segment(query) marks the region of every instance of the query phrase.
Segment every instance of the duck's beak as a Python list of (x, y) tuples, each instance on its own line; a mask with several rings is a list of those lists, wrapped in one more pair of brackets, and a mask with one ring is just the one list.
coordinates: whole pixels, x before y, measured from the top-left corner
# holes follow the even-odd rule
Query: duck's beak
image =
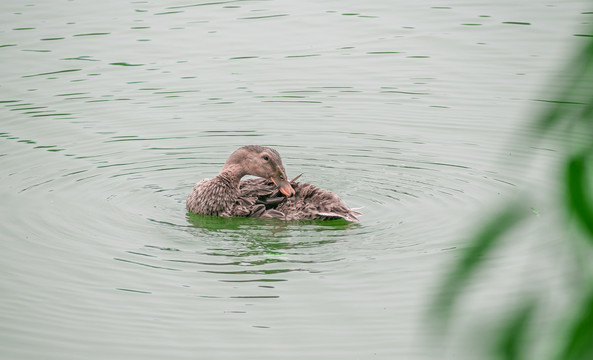
[(279, 188), (279, 189), (281, 193), (287, 197), (291, 197), (295, 195), (295, 191), (288, 181), (284, 179), (285, 180), (281, 180), (278, 176), (274, 176), (269, 179)]

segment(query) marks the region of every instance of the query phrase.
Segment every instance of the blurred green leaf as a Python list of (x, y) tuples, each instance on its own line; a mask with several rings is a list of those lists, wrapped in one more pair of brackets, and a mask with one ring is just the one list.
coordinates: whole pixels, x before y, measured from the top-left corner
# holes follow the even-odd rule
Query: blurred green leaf
[(577, 308), (573, 317), (573, 321), (564, 345), (562, 350), (557, 358), (559, 360), (588, 360), (593, 359), (593, 288), (589, 288), (589, 293), (585, 296), (579, 308)]
[[(539, 117), (538, 124), (539, 129), (545, 133), (559, 124), (566, 124), (567, 122), (578, 121), (590, 122), (593, 103), (593, 38), (587, 37), (585, 43), (580, 50), (575, 55), (561, 73), (562, 77), (556, 80), (553, 85), (556, 90), (554, 92), (554, 99), (547, 101), (550, 104)], [(589, 29), (589, 33), (593, 33), (593, 22)]]
[(533, 315), (536, 309), (536, 305), (535, 301), (526, 301), (523, 306), (519, 307), (505, 322), (505, 327), (500, 331), (498, 341), (494, 352), (498, 354), (500, 359), (513, 360), (518, 360), (527, 358), (525, 352), (528, 341), (529, 329)]
[(526, 211), (521, 211), (522, 207), (515, 204), (510, 204), (481, 227), (477, 234), (472, 239), (471, 246), (467, 248), (455, 265), (453, 269), (445, 279), (432, 307), (432, 311), (439, 319), (446, 320), (450, 317), (453, 306), (458, 297), (469, 280), (475, 273), (487, 254), (493, 249), (496, 244), (503, 236), (507, 232), (524, 217)]
[[(515, 141), (544, 142), (562, 140), (565, 151), (563, 177), (559, 183), (564, 197), (559, 205), (584, 229), (577, 235), (588, 240), (587, 244), (593, 247), (593, 22), (588, 22), (586, 32), (577, 39), (579, 47), (549, 87), (550, 91), (539, 101), (545, 103), (527, 137), (522, 136)], [(546, 293), (541, 291), (530, 300), (526, 300), (510, 315), (501, 320), (500, 331), (494, 335), (491, 358), (514, 360), (527, 359), (538, 347), (534, 338), (540, 335), (544, 338), (555, 336), (559, 341), (552, 345), (553, 351), (544, 358), (559, 360), (593, 360), (593, 287), (590, 260), (580, 262), (582, 246), (575, 246), (569, 255), (575, 266), (585, 276), (570, 279), (579, 289), (578, 293), (567, 294), (567, 300), (574, 303), (574, 309), (558, 309), (553, 317), (572, 319), (557, 337), (555, 323), (537, 322), (542, 328), (534, 328), (537, 305), (545, 303)], [(446, 325), (451, 319), (453, 308), (464, 291), (467, 284), (477, 273), (485, 258), (505, 235), (523, 219), (528, 210), (523, 211), (513, 203), (488, 220), (472, 239), (472, 245), (462, 254), (442, 283), (431, 310), (436, 320), (442, 320), (441, 325)], [(521, 159), (526, 166), (536, 154), (531, 153)], [(565, 228), (566, 239), (575, 238), (574, 234), (569, 234)], [(549, 194), (539, 193), (540, 198), (546, 199)], [(563, 266), (561, 262), (549, 266)], [(533, 213), (539, 214), (532, 208)]]
[(577, 220), (588, 233), (593, 245), (593, 207), (590, 202), (592, 198), (589, 192), (592, 183), (587, 178), (587, 167), (590, 156), (588, 153), (582, 153), (572, 157), (567, 163), (566, 176), (566, 188), (568, 199), (568, 209), (569, 213), (574, 215)]

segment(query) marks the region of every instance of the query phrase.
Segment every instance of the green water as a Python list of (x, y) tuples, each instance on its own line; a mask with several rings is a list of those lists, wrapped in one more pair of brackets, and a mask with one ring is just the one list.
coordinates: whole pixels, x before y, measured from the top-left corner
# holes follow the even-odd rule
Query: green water
[[(447, 3), (421, 2), (261, 1), (183, 2), (56, 1), (4, 2), (0, 5), (0, 149), (2, 216), (0, 251), (0, 357), (8, 359), (165, 359), (276, 359), (280, 358), (403, 359), (443, 358), (432, 342), (425, 312), (446, 264), (455, 260), (475, 222), (488, 216), (488, 208), (523, 186), (551, 192), (549, 173), (560, 156), (555, 148), (512, 143), (509, 139), (526, 131), (523, 126), (545, 98), (545, 90), (559, 63), (578, 41), (581, 24), (592, 20), (584, 1)], [(217, 219), (187, 215), (184, 200), (197, 180), (215, 175), (231, 152), (246, 143), (272, 146), (281, 153), (289, 178), (304, 172), (302, 179), (339, 194), (351, 207), (362, 208), (361, 223), (292, 223), (244, 219)], [(522, 265), (522, 255), (534, 249), (526, 246), (496, 264), (497, 278), (476, 290), (478, 309), (496, 307), (495, 284), (504, 283)], [(516, 160), (529, 151), (539, 159), (527, 173), (518, 171)], [(533, 203), (536, 225), (544, 226), (554, 209)], [(543, 270), (532, 278), (554, 277)]]

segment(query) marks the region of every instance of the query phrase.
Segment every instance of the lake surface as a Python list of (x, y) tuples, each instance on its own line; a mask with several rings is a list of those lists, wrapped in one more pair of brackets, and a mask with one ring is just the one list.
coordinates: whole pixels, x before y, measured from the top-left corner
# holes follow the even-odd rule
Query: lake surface
[[(0, 356), (4, 359), (374, 359), (425, 359), (445, 356), (430, 339), (431, 327), (425, 311), (446, 269), (458, 256), (475, 224), (489, 215), (490, 209), (526, 184), (536, 191), (549, 191), (554, 185), (550, 170), (560, 156), (557, 148), (539, 148), (511, 140), (523, 132), (565, 59), (579, 43), (582, 26), (592, 20), (590, 4), (584, 1), (489, 1), (485, 2), (385, 1), (348, 2), (340, 1), (81, 1), (3, 1), (0, 7), (0, 190), (2, 219), (0, 249)], [(185, 210), (185, 198), (197, 180), (215, 175), (231, 152), (245, 144), (271, 145), (281, 153), (289, 178), (304, 173), (302, 179), (339, 194), (351, 207), (362, 208), (361, 224), (307, 223), (190, 217)], [(499, 263), (499, 279), (510, 276), (529, 248)], [(517, 160), (529, 152), (539, 159), (526, 174)], [(477, 287), (482, 307), (490, 308), (489, 285)], [(540, 206), (536, 213), (553, 212)], [(532, 277), (550, 276), (543, 271)]]

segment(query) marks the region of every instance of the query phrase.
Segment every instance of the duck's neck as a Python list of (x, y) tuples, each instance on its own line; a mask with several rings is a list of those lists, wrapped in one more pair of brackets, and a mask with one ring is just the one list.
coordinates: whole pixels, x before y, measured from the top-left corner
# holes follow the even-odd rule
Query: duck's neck
[(223, 168), (217, 177), (223, 182), (233, 189), (236, 189), (238, 192), (239, 185), (241, 178), (247, 174), (243, 170), (241, 166), (236, 164), (225, 164)]

